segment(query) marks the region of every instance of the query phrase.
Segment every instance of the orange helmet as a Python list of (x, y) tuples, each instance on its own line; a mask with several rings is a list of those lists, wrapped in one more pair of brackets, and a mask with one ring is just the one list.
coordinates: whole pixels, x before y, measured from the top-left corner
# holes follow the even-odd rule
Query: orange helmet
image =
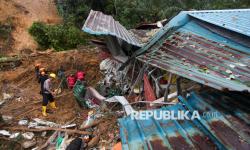
[(40, 68), (39, 71), (41, 72), (45, 72), (45, 68)]
[(36, 66), (34, 67), (38, 67), (42, 64), (38, 63), (34, 65)]

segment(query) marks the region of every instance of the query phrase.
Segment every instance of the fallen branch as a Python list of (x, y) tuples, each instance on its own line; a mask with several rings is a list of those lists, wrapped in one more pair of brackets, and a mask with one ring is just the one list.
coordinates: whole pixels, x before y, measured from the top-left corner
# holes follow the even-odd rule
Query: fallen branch
[(66, 132), (70, 134), (75, 134), (73, 133), (83, 135), (85, 134), (88, 135), (92, 135), (92, 133), (91, 132), (76, 130), (67, 129), (57, 128), (48, 127), (36, 129), (34, 129), (23, 127), (5, 127), (4, 129), (10, 130), (14, 130), (14, 131), (18, 130), (19, 131), (21, 130), (35, 132), (50, 131), (59, 131)]
[(17, 115), (16, 118), (17, 118), (23, 115), (26, 115), (31, 112), (36, 110), (40, 109), (41, 106), (37, 106), (39, 107), (36, 107), (30, 110), (26, 111), (25, 111), (22, 113)]
[(86, 127), (79, 128), (82, 129), (87, 129), (97, 125), (102, 122), (104, 122), (104, 120), (95, 120), (94, 122), (90, 124), (85, 126)]
[(75, 116), (73, 119), (65, 123), (67, 124), (64, 125), (69, 125), (74, 122), (77, 118)]
[(22, 82), (17, 85), (17, 87), (19, 87), (25, 83), (29, 81), (34, 77), (32, 76), (28, 78)]

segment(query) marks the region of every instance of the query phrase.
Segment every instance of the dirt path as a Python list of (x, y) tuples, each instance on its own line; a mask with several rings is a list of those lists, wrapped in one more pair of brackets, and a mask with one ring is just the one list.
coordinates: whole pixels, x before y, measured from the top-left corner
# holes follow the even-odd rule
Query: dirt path
[(1, 0), (0, 3), (0, 21), (6, 21), (9, 17), (12, 21), (14, 26), (14, 30), (12, 34), (14, 41), (13, 49), (11, 53), (20, 53), (21, 50), (26, 49), (30, 49), (33, 51), (37, 48), (37, 44), (28, 33), (28, 29), (32, 24), (35, 21), (41, 21), (46, 23), (53, 24), (60, 23), (61, 19), (58, 14), (54, 2), (54, 0)]

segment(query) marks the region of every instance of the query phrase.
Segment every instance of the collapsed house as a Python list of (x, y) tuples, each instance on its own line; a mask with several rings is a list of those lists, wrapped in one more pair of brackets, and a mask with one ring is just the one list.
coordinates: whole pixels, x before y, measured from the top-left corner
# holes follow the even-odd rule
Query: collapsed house
[[(146, 30), (128, 30), (117, 21), (114, 20), (112, 16), (103, 14), (102, 12), (91, 10), (87, 19), (86, 20), (84, 25), (82, 29), (85, 32), (95, 35), (101, 35), (105, 36), (105, 42), (107, 46), (113, 57), (122, 62), (125, 62), (131, 54), (132, 54), (137, 50), (147, 43), (150, 37), (153, 36), (156, 31), (154, 32)], [(154, 26), (153, 29), (157, 28), (157, 26)]]
[[(144, 96), (139, 100), (129, 100), (130, 104), (138, 103), (144, 101), (147, 111), (155, 111), (157, 115), (164, 110), (177, 112), (181, 110), (192, 112), (197, 111), (204, 114), (200, 119), (188, 120), (158, 120), (152, 117), (146, 120), (132, 119), (130, 115), (119, 119), (120, 129), (120, 136), (123, 149), (215, 149), (250, 149), (249, 108), (250, 74), (249, 66), (250, 62), (249, 56), (250, 50), (250, 9), (241, 9), (237, 10), (219, 10), (197, 11), (182, 11), (157, 32), (146, 44), (139, 44), (140, 38), (131, 34), (123, 27), (111, 17), (92, 10), (83, 28), (86, 32), (98, 35), (110, 35), (106, 39), (108, 43), (119, 43), (119, 48), (109, 47), (113, 56), (125, 56), (124, 62), (121, 68), (125, 67), (128, 83), (130, 91), (129, 96), (136, 93)], [(124, 51), (121, 40), (131, 46)], [(201, 85), (198, 91), (192, 88), (192, 84)], [(216, 116), (206, 116), (206, 112), (211, 113), (216, 112)], [(159, 109), (153, 104), (168, 105)], [(178, 95), (178, 100), (173, 103), (169, 102)], [(186, 84), (183, 89), (183, 81), (187, 82), (187, 78), (190, 83)], [(164, 78), (166, 82), (163, 84), (159, 82)], [(127, 51), (132, 51), (132, 54), (128, 55)], [(170, 90), (174, 90), (174, 92), (170, 94)], [(136, 45), (135, 49), (131, 48)]]
[(215, 149), (250, 149), (249, 124), (249, 108), (244, 106), (249, 106), (249, 76), (250, 71), (249, 67), (250, 39), (249, 29), (250, 9), (244, 10), (184, 11), (175, 17), (152, 38), (151, 41), (134, 54), (139, 56), (135, 58), (147, 65), (165, 70), (180, 77), (186, 78), (222, 91), (210, 91), (202, 90), (198, 93), (190, 92), (186, 95), (179, 92), (178, 103), (173, 106), (163, 107), (155, 111), (158, 113), (163, 110), (174, 111), (176, 114), (178, 110), (188, 111), (192, 112), (196, 110), (203, 113), (208, 112), (219, 112), (216, 117), (203, 117), (197, 120), (155, 120), (153, 117), (148, 120), (132, 120), (129, 116), (119, 120), (122, 144), (124, 149), (202, 149), (210, 148)]

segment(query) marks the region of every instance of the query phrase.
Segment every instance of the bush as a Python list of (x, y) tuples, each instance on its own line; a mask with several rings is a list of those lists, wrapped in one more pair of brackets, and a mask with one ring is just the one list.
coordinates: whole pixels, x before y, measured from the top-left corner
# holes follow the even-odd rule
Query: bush
[(88, 39), (87, 35), (81, 31), (81, 30), (70, 24), (56, 25), (47, 25), (43, 23), (39, 22), (35, 22), (29, 29), (29, 32), (34, 38), (43, 50), (44, 49), (53, 48), (58, 51), (72, 49), (77, 47), (77, 45), (82, 44), (86, 44), (86, 39)]
[(48, 34), (47, 34), (49, 30), (48, 26), (43, 23), (39, 22), (35, 22), (35, 24), (34, 22), (30, 28), (29, 27), (29, 32), (34, 38), (39, 45), (42, 49), (46, 49), (50, 47), (51, 43), (49, 39)]

